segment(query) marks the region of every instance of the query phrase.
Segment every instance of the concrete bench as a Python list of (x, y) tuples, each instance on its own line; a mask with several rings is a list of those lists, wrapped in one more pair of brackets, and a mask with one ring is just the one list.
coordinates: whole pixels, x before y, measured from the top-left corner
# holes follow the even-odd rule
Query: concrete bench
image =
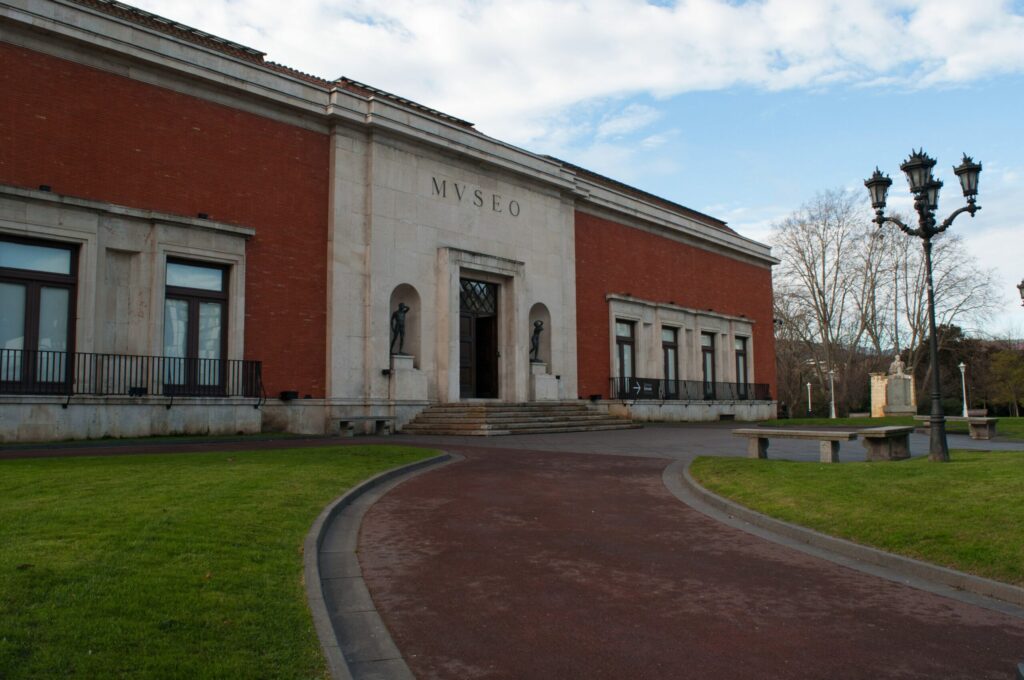
[(863, 444), (866, 449), (866, 461), (881, 461), (902, 460), (910, 457), (909, 436), (914, 430), (914, 426), (883, 426), (860, 430), (859, 434), (864, 438)]
[(352, 437), (354, 434), (354, 427), (357, 422), (374, 422), (374, 434), (379, 435), (389, 435), (393, 433), (396, 420), (395, 416), (347, 416), (339, 419), (339, 423), (341, 435), (347, 437)]
[[(992, 417), (980, 417), (970, 416), (966, 418), (962, 416), (946, 416), (945, 420), (949, 422), (968, 422), (969, 435), (971, 439), (980, 440), (989, 440), (995, 437), (998, 418)], [(923, 423), (925, 429), (931, 429), (930, 416), (915, 416), (914, 419)]]
[(839, 431), (809, 430), (793, 430), (769, 428), (734, 429), (731, 433), (735, 436), (748, 437), (748, 457), (766, 459), (770, 439), (784, 438), (814, 440), (819, 441), (820, 461), (824, 463), (832, 463), (840, 461), (838, 456), (840, 442), (857, 440), (857, 432)]

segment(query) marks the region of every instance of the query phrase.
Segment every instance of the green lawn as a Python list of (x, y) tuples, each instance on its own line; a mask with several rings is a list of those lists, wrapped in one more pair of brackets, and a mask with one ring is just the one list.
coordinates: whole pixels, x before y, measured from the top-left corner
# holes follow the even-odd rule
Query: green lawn
[(692, 465), (692, 475), (707, 488), (762, 513), (854, 541), (956, 569), (1018, 585), (1024, 585), (1024, 452), (975, 452), (953, 451), (951, 463), (933, 463), (924, 458), (892, 463), (847, 463), (836, 465), (770, 460), (699, 457)]
[(328, 502), (366, 476), (437, 453), (408, 447), (367, 446), (244, 452), (18, 460), (0, 461), (0, 679), (80, 676), (87, 678), (308, 678), (328, 676), (307, 607), (302, 581), (302, 543), (314, 519)]
[[(762, 421), (760, 425), (768, 427), (829, 426), (838, 427), (876, 427), (890, 425), (911, 425), (922, 426), (921, 421), (915, 421), (912, 416), (902, 417), (868, 418), (804, 418), (782, 419)], [(1024, 417), (1017, 418), (1011, 417), (999, 417), (997, 427), (997, 436), (1017, 440), (1024, 440)], [(967, 423), (963, 422), (946, 422), (947, 433), (960, 434), (968, 434), (968, 429)]]

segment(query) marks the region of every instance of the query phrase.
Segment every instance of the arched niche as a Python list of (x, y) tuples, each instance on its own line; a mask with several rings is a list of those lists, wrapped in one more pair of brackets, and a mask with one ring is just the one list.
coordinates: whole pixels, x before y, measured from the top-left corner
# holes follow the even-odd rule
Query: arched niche
[[(552, 360), (551, 351), (553, 330), (550, 313), (546, 305), (538, 302), (531, 307), (529, 314), (529, 331), (530, 337), (532, 337), (534, 322), (539, 320), (543, 322), (543, 330), (540, 337), (539, 350), (539, 361), (546, 363), (550, 373)], [(527, 347), (530, 346), (528, 341)]]
[[(421, 356), (421, 331), (422, 307), (419, 293), (411, 284), (399, 284), (393, 291), (390, 297), (388, 311), (388, 338), (390, 344), (391, 332), (390, 320), (392, 315), (402, 302), (409, 307), (405, 321), (405, 335), (403, 347), (403, 353), (414, 356), (414, 367), (419, 368)], [(399, 351), (396, 343), (394, 350)]]

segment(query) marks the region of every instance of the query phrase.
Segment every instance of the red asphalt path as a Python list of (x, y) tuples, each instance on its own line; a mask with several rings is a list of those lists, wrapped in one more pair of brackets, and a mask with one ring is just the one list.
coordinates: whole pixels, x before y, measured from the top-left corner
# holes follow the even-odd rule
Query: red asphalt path
[(360, 553), (363, 575), (379, 611), (410, 668), (418, 678), (696, 678), (700, 679), (837, 678), (1011, 678), (1024, 655), (1024, 620), (904, 586), (821, 560), (722, 525), (683, 504), (665, 489), (660, 476), (669, 460), (452, 447), (468, 459), (406, 481), (369, 509), (362, 523)]

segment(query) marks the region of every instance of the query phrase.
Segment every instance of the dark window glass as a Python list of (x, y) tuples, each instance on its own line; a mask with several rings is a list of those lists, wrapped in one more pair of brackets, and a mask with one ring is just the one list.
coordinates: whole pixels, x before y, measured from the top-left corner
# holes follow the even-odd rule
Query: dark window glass
[(670, 399), (676, 397), (679, 391), (678, 376), (678, 328), (662, 327), (662, 341), (665, 387), (665, 397)]
[(735, 340), (735, 351), (736, 373), (737, 390), (740, 398), (746, 398), (747, 394), (748, 373), (747, 356), (747, 338), (737, 337)]
[(715, 399), (715, 335), (712, 333), (701, 333), (702, 367), (704, 394), (704, 399)]
[(56, 243), (14, 238), (0, 238), (0, 387), (27, 392), (63, 392), (69, 383), (70, 356), (73, 351), (77, 255), (77, 247)]
[(169, 260), (167, 264), (164, 315), (164, 390), (171, 393), (203, 395), (216, 395), (223, 391), (225, 381), (227, 336), (227, 268), (199, 263)]

